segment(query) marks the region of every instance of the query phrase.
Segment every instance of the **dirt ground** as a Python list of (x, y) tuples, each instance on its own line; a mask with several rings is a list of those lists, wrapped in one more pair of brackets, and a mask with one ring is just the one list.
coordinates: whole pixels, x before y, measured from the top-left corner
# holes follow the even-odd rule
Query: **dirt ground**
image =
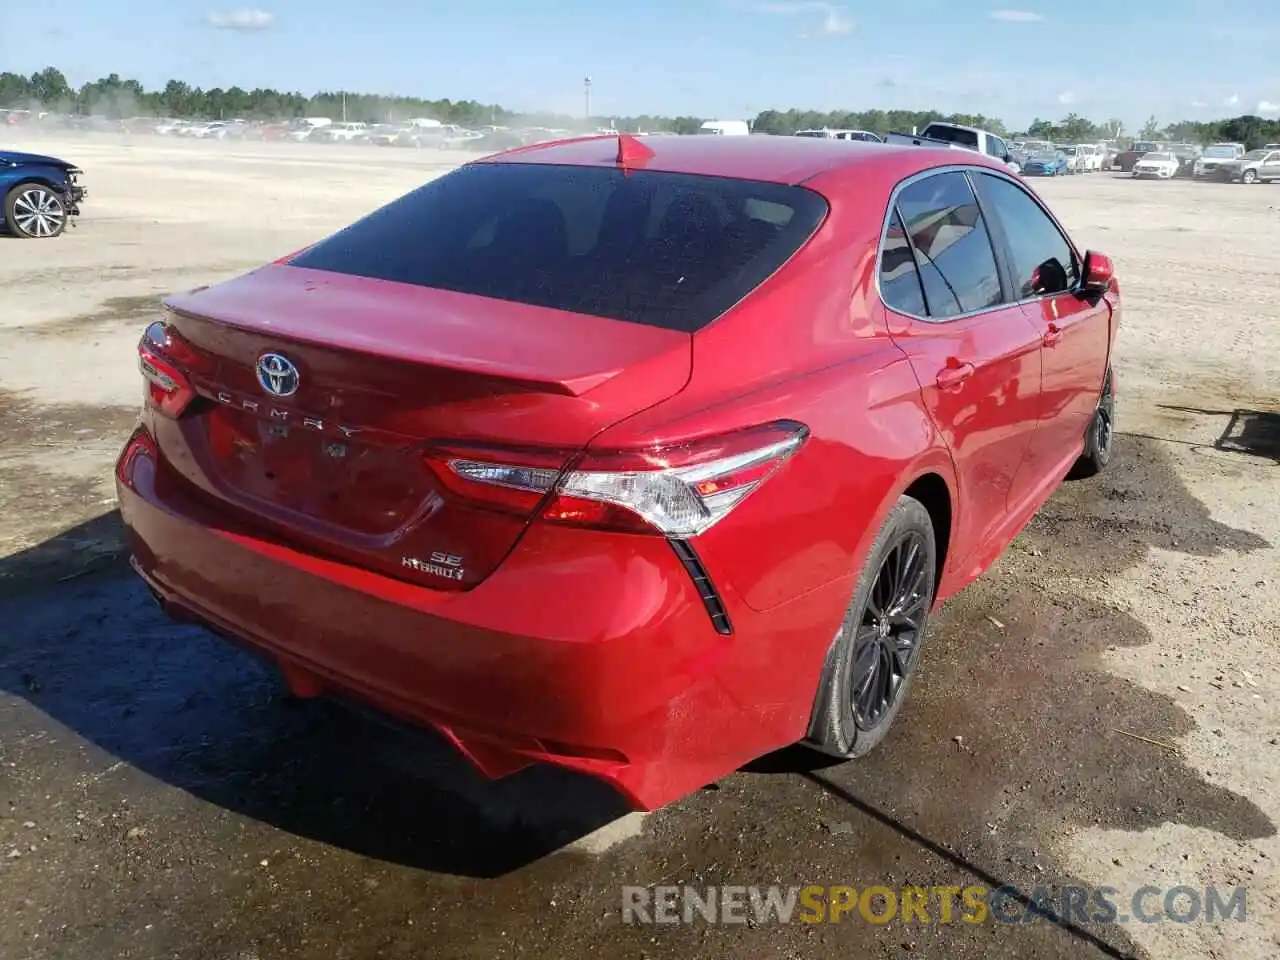
[[(1280, 376), (1280, 187), (1140, 182), (1104, 173), (1036, 183), (1081, 242), (1113, 255), (1126, 297), (1117, 364), (1120, 433), (1115, 466), (1100, 478), (1066, 484), (989, 574), (949, 605), (935, 626), (918, 684), (889, 742), (862, 762), (825, 766), (804, 751), (784, 751), (639, 821), (597, 785), (541, 768), (486, 784), (434, 739), (389, 730), (331, 705), (291, 702), (271, 672), (197, 629), (167, 623), (122, 563), (110, 463), (140, 403), (134, 346), (161, 293), (221, 279), (300, 247), (450, 166), (454, 155), (348, 147), (206, 144), (148, 138), (82, 138), (11, 143), (78, 162), (90, 191), (81, 222), (58, 242), (0, 241), (0, 917), (0, 957), (25, 960), (497, 957), (1051, 957), (1270, 958), (1280, 954), (1280, 588)], [(1248, 887), (1245, 922), (892, 924), (628, 926), (620, 921), (622, 884), (1012, 885), (1025, 898), (1048, 885), (1111, 885), (1125, 897), (1141, 886)]]

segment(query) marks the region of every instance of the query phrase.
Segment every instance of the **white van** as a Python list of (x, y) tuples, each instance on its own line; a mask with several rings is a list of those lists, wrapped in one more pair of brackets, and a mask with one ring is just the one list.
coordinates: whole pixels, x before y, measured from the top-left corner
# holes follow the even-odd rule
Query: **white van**
[(1081, 173), (1098, 172), (1102, 170), (1104, 158), (1104, 152), (1098, 144), (1092, 143), (1075, 145), (1076, 157), (1076, 171)]
[(702, 123), (698, 132), (699, 135), (748, 135), (752, 132), (747, 121), (739, 120), (710, 120)]

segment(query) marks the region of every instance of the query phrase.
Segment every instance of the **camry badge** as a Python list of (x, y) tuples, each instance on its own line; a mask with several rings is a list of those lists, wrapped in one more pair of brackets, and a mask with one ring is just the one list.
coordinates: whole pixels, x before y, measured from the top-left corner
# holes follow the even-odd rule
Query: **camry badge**
[(300, 382), (299, 372), (294, 364), (284, 356), (276, 353), (266, 353), (257, 362), (257, 379), (264, 390), (275, 397), (287, 397), (296, 393)]

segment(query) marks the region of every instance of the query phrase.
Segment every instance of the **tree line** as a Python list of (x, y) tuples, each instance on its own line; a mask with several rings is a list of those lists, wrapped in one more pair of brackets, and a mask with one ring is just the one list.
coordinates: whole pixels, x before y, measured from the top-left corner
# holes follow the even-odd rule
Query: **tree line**
[[(190, 119), (245, 119), (284, 120), (305, 116), (325, 116), (337, 120), (384, 122), (426, 117), (466, 127), (524, 124), (570, 129), (615, 124), (619, 130), (695, 133), (705, 118), (690, 116), (575, 117), (514, 111), (496, 104), (329, 91), (310, 95), (259, 88), (203, 88), (172, 79), (159, 90), (147, 90), (137, 81), (113, 74), (73, 89), (62, 72), (50, 67), (27, 76), (9, 72), (0, 73), (0, 107), (124, 118), (139, 116), (178, 117)], [(1115, 117), (1099, 123), (1073, 113), (1056, 122), (1037, 118), (1025, 131), (1010, 131), (1000, 119), (978, 115), (906, 110), (822, 111), (773, 109), (761, 112), (751, 121), (754, 132), (787, 135), (803, 129), (834, 128), (867, 130), (881, 135), (918, 129), (937, 119), (979, 127), (1004, 136), (1023, 135), (1067, 144), (1102, 139), (1163, 139), (1201, 143), (1238, 140), (1253, 149), (1268, 142), (1280, 142), (1280, 121), (1248, 115), (1206, 122), (1185, 120), (1162, 126), (1153, 116), (1138, 130), (1130, 131)]]

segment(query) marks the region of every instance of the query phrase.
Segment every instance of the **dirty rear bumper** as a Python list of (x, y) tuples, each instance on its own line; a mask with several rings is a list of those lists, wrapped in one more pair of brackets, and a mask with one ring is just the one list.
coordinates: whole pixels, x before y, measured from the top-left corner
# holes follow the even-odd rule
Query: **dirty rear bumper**
[(436, 728), (489, 777), (499, 777), (541, 760), (606, 780), (640, 810), (664, 805), (805, 734), (822, 657), (787, 662), (785, 654), (824, 632), (847, 600), (847, 583), (766, 614), (755, 613), (726, 588), (724, 598), (735, 628), (731, 636), (718, 633), (685, 567), (662, 537), (628, 537), (629, 556), (619, 564), (616, 534), (533, 525), (499, 570), (465, 593), (435, 591), (312, 555), (235, 527), (210, 503), (200, 500), (155, 452), (130, 443), (116, 467), (119, 500), (137, 570), (166, 611), (178, 619), (197, 622), (273, 660), (296, 694), (352, 697), (398, 719)]

